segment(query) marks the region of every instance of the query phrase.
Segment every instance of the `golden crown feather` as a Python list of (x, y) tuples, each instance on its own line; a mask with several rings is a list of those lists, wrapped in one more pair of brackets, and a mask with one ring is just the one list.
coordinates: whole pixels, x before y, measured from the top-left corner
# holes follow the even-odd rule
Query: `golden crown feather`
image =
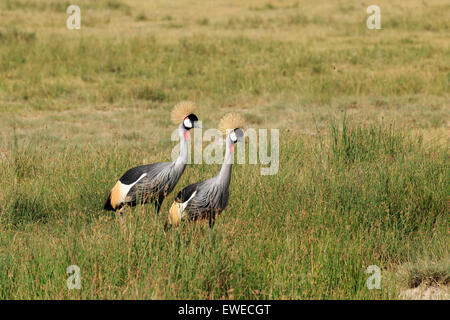
[(243, 128), (245, 122), (244, 118), (240, 115), (235, 113), (231, 113), (226, 115), (220, 120), (219, 127), (220, 130), (223, 135), (226, 135), (228, 130), (232, 130), (238, 128), (244, 129)]
[(194, 114), (196, 110), (196, 106), (194, 102), (190, 101), (182, 101), (175, 105), (175, 106), (171, 114), (171, 119), (174, 124), (180, 124), (185, 118), (191, 114)]

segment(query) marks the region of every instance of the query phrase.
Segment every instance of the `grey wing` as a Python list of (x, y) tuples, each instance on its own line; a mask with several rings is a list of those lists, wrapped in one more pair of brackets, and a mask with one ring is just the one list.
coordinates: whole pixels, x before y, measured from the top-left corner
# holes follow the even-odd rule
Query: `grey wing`
[(172, 162), (161, 162), (145, 166), (144, 172), (147, 175), (137, 182), (129, 191), (126, 197), (126, 202), (136, 202), (137, 194), (145, 202), (149, 201), (160, 195), (164, 190), (164, 189), (168, 190), (170, 181), (170, 170), (173, 164)]
[(187, 205), (185, 210), (187, 211), (191, 219), (203, 218), (211, 212), (219, 213), (226, 207), (228, 200), (228, 189), (219, 184), (215, 183), (214, 178), (209, 180), (204, 181), (200, 186), (198, 186), (196, 195), (193, 198)]
[(177, 195), (175, 199), (175, 202), (179, 203), (183, 203), (191, 199), (191, 196), (206, 182), (204, 181), (200, 182), (198, 182), (190, 185), (182, 189)]

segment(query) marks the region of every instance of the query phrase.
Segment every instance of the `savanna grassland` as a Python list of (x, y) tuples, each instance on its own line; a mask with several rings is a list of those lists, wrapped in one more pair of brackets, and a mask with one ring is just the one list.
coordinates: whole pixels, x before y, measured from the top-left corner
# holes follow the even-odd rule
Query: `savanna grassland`
[[(47, 0), (4, 0), (0, 1), (0, 299), (325, 299), (392, 299), (418, 297), (448, 298), (450, 261), (448, 219), (450, 188), (449, 152), (450, 8), (449, 1), (294, 1), (230, 1)], [(260, 165), (236, 165), (233, 170), (229, 205), (216, 222), (214, 240), (210, 242), (207, 225), (189, 223), (164, 233), (164, 218), (175, 195), (185, 185), (216, 175), (220, 165), (189, 165), (174, 192), (167, 198), (157, 219), (150, 205), (126, 210), (123, 223), (113, 214), (102, 210), (108, 191), (127, 168), (146, 163), (170, 161), (172, 148), (177, 144), (169, 139), (175, 127), (170, 121), (170, 109), (181, 100), (195, 100), (204, 129), (216, 127), (221, 116), (232, 110), (245, 116), (249, 128), (280, 128), (280, 165), (277, 175), (261, 176)], [(366, 29), (366, 8), (375, 3), (381, 8), (381, 30)], [(81, 7), (81, 30), (68, 30), (66, 9), (71, 3)], [(372, 264), (381, 267), (381, 290), (368, 290), (366, 268)], [(67, 290), (68, 265), (81, 267), (82, 290)]]

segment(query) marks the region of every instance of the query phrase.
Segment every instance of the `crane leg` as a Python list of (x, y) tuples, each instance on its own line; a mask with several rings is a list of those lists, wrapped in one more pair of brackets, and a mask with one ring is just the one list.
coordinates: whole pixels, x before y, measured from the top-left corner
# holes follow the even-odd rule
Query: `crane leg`
[(160, 202), (156, 202), (155, 205), (155, 221), (157, 220), (161, 205), (158, 203)]
[(215, 214), (213, 213), (211, 213), (209, 217), (209, 239), (212, 244), (214, 240), (213, 226), (214, 228), (215, 220)]
[(214, 241), (214, 234), (213, 229), (211, 226), (209, 229), (209, 239), (212, 244)]
[(159, 197), (155, 202), (155, 223), (157, 222), (159, 213), (161, 208), (162, 203), (164, 198)]
[(122, 222), (124, 218), (123, 217), (123, 211), (125, 207), (126, 206), (121, 206), (121, 208), (117, 211), (116, 212), (117, 217), (119, 218), (121, 222)]

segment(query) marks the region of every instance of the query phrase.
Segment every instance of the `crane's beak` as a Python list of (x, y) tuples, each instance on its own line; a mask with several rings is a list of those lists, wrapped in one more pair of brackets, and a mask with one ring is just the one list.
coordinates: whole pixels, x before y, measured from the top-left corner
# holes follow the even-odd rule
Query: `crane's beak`
[(193, 124), (193, 128), (202, 128), (202, 126), (200, 122), (198, 121), (194, 121)]

